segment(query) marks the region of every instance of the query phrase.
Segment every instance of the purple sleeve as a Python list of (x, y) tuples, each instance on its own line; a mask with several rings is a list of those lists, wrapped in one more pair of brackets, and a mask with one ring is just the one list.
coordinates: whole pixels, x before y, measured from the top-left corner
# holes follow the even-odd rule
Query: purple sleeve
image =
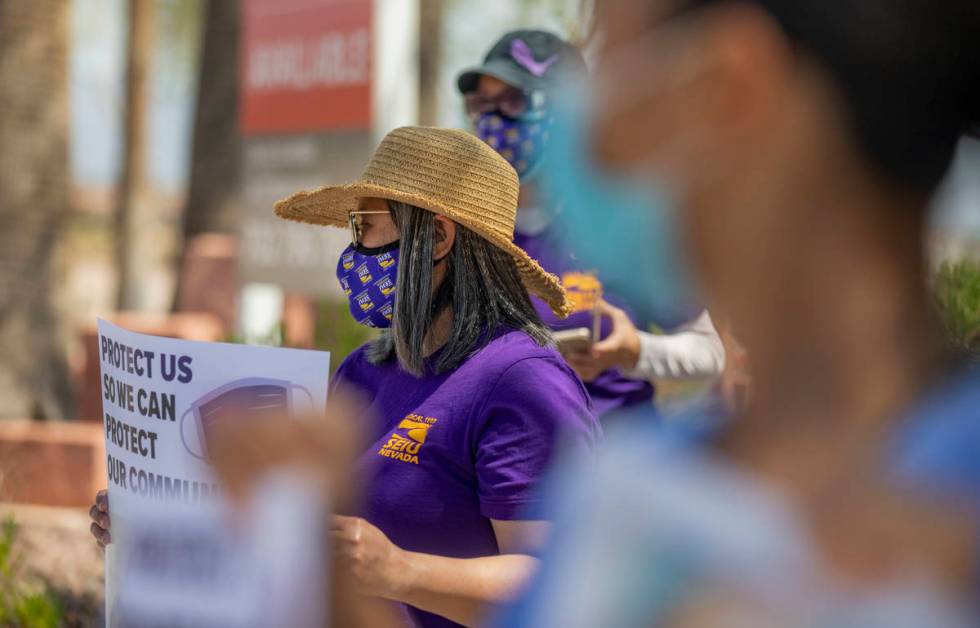
[(509, 367), (494, 386), (477, 420), (475, 463), (481, 512), (486, 517), (499, 520), (521, 520), (525, 510), (538, 504), (540, 496), (538, 488), (559, 446), (564, 456), (591, 460), (601, 431), (592, 413), (587, 394), (578, 378), (555, 358), (527, 358)]

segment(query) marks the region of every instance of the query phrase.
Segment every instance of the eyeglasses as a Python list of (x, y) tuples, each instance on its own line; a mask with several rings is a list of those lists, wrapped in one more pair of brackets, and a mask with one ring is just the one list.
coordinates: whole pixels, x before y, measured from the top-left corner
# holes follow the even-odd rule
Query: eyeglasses
[(506, 117), (517, 118), (528, 112), (533, 106), (532, 97), (520, 89), (509, 87), (495, 97), (489, 97), (475, 91), (464, 94), (465, 109), (468, 116), (475, 118), (482, 114), (494, 111), (498, 111)]
[(385, 214), (390, 215), (390, 210), (353, 210), (349, 212), (348, 219), (351, 232), (351, 243), (353, 247), (358, 247), (360, 244), (362, 221), (361, 217), (365, 215), (380, 215)]

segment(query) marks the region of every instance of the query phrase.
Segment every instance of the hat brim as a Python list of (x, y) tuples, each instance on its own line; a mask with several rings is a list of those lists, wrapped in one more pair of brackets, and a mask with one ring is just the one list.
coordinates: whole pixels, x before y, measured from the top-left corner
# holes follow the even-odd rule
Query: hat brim
[(556, 315), (562, 318), (567, 317), (571, 310), (567, 295), (556, 276), (547, 272), (522, 249), (509, 240), (488, 231), (484, 226), (472, 222), (458, 212), (431, 199), (365, 181), (359, 181), (347, 185), (323, 187), (307, 191), (301, 191), (275, 203), (275, 214), (282, 218), (303, 223), (339, 227), (347, 227), (349, 212), (356, 209), (360, 198), (379, 198), (406, 203), (447, 217), (476, 233), (514, 258), (518, 271), (527, 290), (545, 301)]
[(457, 78), (457, 87), (461, 94), (465, 94), (476, 90), (481, 75), (491, 76), (526, 91), (544, 88), (548, 83), (542, 78), (536, 77), (519, 68), (515, 64), (505, 60), (492, 60), (479, 66), (469, 68), (460, 73)]

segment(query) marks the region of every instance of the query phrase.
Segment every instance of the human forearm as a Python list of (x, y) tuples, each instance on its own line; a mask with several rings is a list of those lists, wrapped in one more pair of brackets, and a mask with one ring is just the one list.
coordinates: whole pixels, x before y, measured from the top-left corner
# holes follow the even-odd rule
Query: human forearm
[(335, 558), (329, 580), (330, 588), (329, 594), (330, 626), (342, 626), (346, 628), (405, 628), (404, 614), (397, 609), (397, 604), (390, 600), (362, 593), (356, 579), (347, 567)]
[(640, 345), (640, 355), (634, 368), (629, 371), (630, 376), (646, 379), (659, 378), (686, 379), (701, 379), (719, 376), (724, 367), (725, 356), (723, 344), (706, 312), (699, 317), (674, 333), (665, 335), (654, 335), (639, 331)]
[(332, 546), (339, 562), (339, 569), (355, 583), (356, 591), (362, 595), (401, 602), (469, 626), (479, 620), (489, 604), (505, 599), (528, 579), (537, 561), (522, 552), (549, 527), (545, 521), (492, 521), (498, 545), (505, 554), (471, 559), (460, 559), (413, 552), (398, 547), (378, 528), (362, 518), (335, 515), (333, 519)]
[(489, 605), (505, 600), (527, 581), (538, 563), (532, 556), (520, 554), (508, 554), (468, 559), (451, 558), (412, 552), (401, 552), (397, 566), (392, 571), (391, 597), (398, 601), (448, 618), (464, 625), (472, 626), (483, 617)]

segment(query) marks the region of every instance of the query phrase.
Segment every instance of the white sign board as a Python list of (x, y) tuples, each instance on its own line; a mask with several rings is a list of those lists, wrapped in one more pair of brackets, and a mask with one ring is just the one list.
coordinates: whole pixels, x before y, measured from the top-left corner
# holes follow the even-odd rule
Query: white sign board
[[(208, 428), (218, 422), (244, 416), (252, 412), (283, 414), (324, 409), (326, 402), (329, 371), (329, 353), (321, 352), (178, 340), (133, 333), (101, 320), (98, 326), (109, 499), (113, 545), (126, 545), (137, 521), (160, 511), (161, 505), (177, 511), (196, 503), (205, 509), (221, 503), (221, 493), (209, 465)], [(113, 547), (107, 554), (106, 591), (107, 616), (115, 607), (120, 575)]]

